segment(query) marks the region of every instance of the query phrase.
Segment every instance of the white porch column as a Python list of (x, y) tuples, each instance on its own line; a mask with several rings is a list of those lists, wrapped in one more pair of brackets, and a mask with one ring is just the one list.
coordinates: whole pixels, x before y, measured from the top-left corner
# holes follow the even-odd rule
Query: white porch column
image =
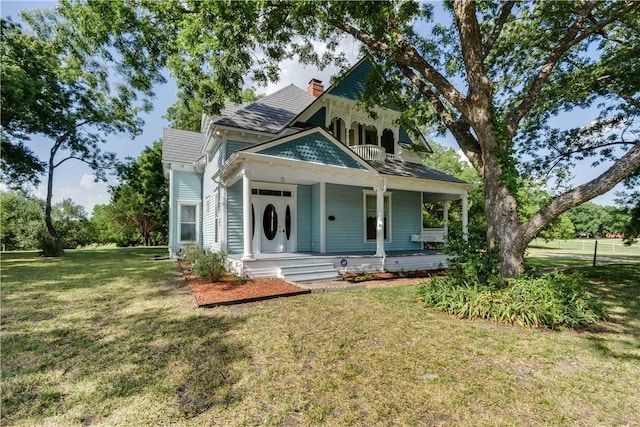
[(469, 195), (465, 194), (463, 195), (462, 196), (462, 227), (463, 239), (468, 242), (468, 196)]
[(221, 250), (226, 252), (228, 250), (227, 245), (227, 217), (227, 185), (223, 184), (220, 189), (220, 214), (219, 212), (220, 219), (219, 224), (220, 222), (220, 246)]
[(384, 257), (386, 254), (384, 248), (384, 194), (386, 190), (386, 182), (382, 179), (379, 184), (376, 188), (376, 209), (377, 213), (376, 234), (376, 256), (380, 256)]
[(249, 172), (246, 170), (243, 171), (243, 227), (244, 247), (242, 260), (254, 260), (253, 254), (251, 230), (252, 226), (251, 209), (251, 181)]
[(448, 233), (448, 214), (449, 202), (444, 200), (443, 205), (443, 211), (444, 235), (446, 240), (449, 240), (447, 239)]
[(320, 182), (320, 253), (326, 253), (326, 199), (326, 182)]

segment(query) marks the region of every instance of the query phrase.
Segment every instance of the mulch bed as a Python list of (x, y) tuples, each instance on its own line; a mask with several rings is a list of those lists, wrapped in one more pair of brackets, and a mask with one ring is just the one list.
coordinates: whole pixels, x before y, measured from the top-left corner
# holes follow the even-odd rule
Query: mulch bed
[(382, 272), (360, 273), (349, 272), (349, 273), (342, 274), (343, 279), (349, 282), (354, 283), (371, 281), (404, 279), (425, 278), (436, 276), (441, 276), (447, 273), (447, 269), (438, 269), (434, 270), (422, 270), (410, 271), (402, 273), (392, 272)]
[(200, 307), (211, 307), (219, 305), (227, 305), (245, 303), (280, 297), (297, 295), (310, 293), (311, 291), (307, 289), (303, 289), (278, 278), (257, 278), (244, 282), (238, 281), (236, 277), (229, 275), (225, 277), (219, 282), (211, 282), (201, 278), (194, 274), (187, 263), (179, 262), (191, 291)]

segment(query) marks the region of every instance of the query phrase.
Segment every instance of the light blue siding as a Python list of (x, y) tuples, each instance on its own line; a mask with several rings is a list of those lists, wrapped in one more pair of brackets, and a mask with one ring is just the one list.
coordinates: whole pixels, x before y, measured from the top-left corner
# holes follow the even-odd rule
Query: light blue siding
[(244, 249), (243, 232), (242, 181), (238, 181), (232, 186), (228, 188), (227, 193), (227, 251), (230, 253), (242, 253)]
[(305, 185), (299, 185), (297, 191), (297, 248), (299, 252), (310, 252), (312, 249), (312, 230), (313, 226), (312, 221), (312, 191), (311, 186)]
[(422, 228), (421, 209), (421, 197), (419, 192), (399, 191), (392, 191), (392, 242), (385, 244), (385, 251), (402, 250), (421, 250), (421, 242), (411, 242), (411, 234), (419, 234)]
[(311, 220), (311, 252), (320, 252), (320, 193), (320, 184), (316, 184), (311, 187), (311, 207), (312, 211)]
[(363, 197), (362, 188), (330, 184), (326, 184), (326, 197), (327, 217), (334, 216), (336, 220), (326, 222), (326, 249), (328, 253), (343, 252), (361, 252), (369, 250), (372, 247), (375, 252), (375, 244), (371, 245), (365, 245), (363, 235)]
[[(177, 171), (172, 171), (173, 181), (172, 185), (173, 193), (171, 196), (172, 202), (170, 218), (171, 218), (170, 227), (170, 248), (171, 254), (176, 255), (179, 251), (181, 244), (179, 240), (178, 231), (179, 227), (178, 220), (179, 216), (178, 211), (180, 203), (186, 203), (201, 204), (202, 179), (202, 175), (195, 172)], [(202, 206), (198, 211), (198, 227), (199, 231), (198, 239), (198, 243), (202, 245)]]
[(204, 187), (203, 198), (202, 221), (203, 225), (202, 232), (203, 247), (214, 250), (220, 250), (220, 245), (221, 241), (219, 231), (218, 234), (218, 242), (215, 241), (216, 231), (216, 224), (220, 227), (220, 218), (216, 221), (217, 216), (221, 213), (216, 210), (220, 206), (216, 204), (216, 191), (220, 191), (221, 185), (212, 179), (213, 175), (218, 171), (223, 162), (222, 155), (223, 151), (220, 145), (215, 152), (211, 155), (210, 160), (205, 169), (203, 183)]
[[(365, 242), (363, 195), (363, 188), (328, 184), (327, 189), (327, 217), (334, 216), (335, 220), (327, 222), (327, 252), (331, 253), (342, 252), (376, 252), (376, 242)], [(420, 243), (411, 242), (411, 234), (418, 234), (421, 228), (420, 199), (420, 193), (405, 191), (391, 191), (391, 242), (385, 242), (385, 251), (404, 250), (420, 250)]]
[(251, 146), (256, 144), (245, 142), (232, 140), (228, 140), (227, 142), (227, 146), (225, 160), (229, 158), (232, 154), (240, 150)]

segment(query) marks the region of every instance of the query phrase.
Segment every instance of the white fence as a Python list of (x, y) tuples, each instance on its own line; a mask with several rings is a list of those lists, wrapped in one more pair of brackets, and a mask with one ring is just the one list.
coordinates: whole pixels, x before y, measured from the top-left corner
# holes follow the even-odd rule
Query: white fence
[[(536, 239), (529, 245), (536, 248), (549, 249), (554, 249), (581, 252), (593, 254), (596, 240), (592, 239), (553, 240), (548, 242), (543, 239)], [(597, 239), (597, 251), (599, 255), (613, 255), (640, 256), (640, 243), (629, 246), (624, 245), (621, 239)]]

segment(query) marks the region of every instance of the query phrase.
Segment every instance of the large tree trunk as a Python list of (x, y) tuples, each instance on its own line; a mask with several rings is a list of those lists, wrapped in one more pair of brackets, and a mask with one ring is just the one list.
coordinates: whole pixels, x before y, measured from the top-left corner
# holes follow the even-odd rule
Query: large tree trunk
[(144, 218), (143, 221), (142, 225), (142, 229), (143, 245), (147, 247), (150, 246), (150, 221), (146, 218)]
[(48, 256), (61, 256), (64, 252), (63, 243), (58, 233), (53, 224), (51, 215), (52, 211), (52, 200), (53, 176), (55, 167), (54, 162), (55, 154), (57, 150), (52, 150), (49, 161), (48, 168), (48, 176), (47, 193), (45, 205), (45, 221), (48, 232), (54, 243), (55, 249), (55, 253), (47, 253)]
[(486, 183), (485, 190), (485, 212), (487, 227), (487, 235), (488, 249), (496, 251), (499, 260), (498, 265), (500, 276), (504, 278), (517, 278), (524, 272), (524, 255), (528, 242), (523, 235), (520, 221), (518, 217), (515, 200), (504, 185)]
[[(501, 163), (498, 154), (499, 150), (506, 150), (507, 143), (498, 139), (495, 135), (500, 131), (485, 120), (482, 126), (477, 126), (480, 143), (484, 148), (483, 153), (483, 161), (484, 167), (482, 173), (484, 180), (485, 215), (487, 227), (486, 234), (488, 249), (497, 253), (498, 257), (498, 265), (500, 276), (504, 278), (517, 278), (524, 272), (524, 253), (528, 242), (523, 234), (522, 224), (519, 218), (517, 202), (513, 194), (516, 189), (508, 187), (508, 182), (516, 177), (509, 177), (508, 174), (517, 174), (516, 170), (510, 170), (509, 166)], [(488, 110), (485, 115), (492, 114)]]

